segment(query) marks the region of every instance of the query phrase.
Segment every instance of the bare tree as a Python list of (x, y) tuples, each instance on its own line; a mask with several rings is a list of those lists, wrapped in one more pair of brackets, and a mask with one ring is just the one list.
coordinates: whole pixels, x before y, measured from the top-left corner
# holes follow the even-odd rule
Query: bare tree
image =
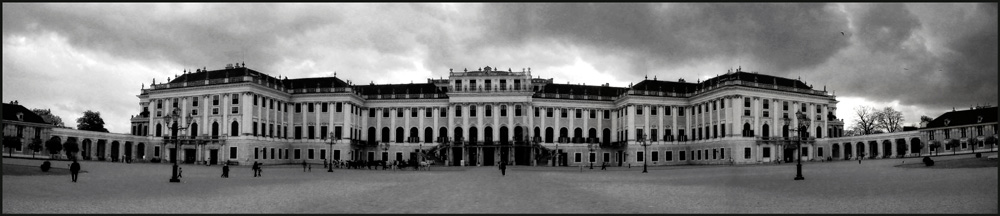
[(901, 112), (895, 110), (891, 107), (888, 107), (876, 112), (874, 116), (875, 116), (876, 128), (883, 130), (888, 133), (896, 132), (902, 130), (903, 117)]
[(929, 117), (924, 115), (920, 117), (921, 122), (928, 122), (928, 123), (934, 120), (932, 119), (934, 118)]
[(868, 106), (860, 106), (855, 108), (855, 113), (857, 117), (854, 124), (854, 129), (857, 130), (858, 135), (862, 135), (873, 134), (877, 130), (877, 126), (876, 122), (877, 118), (877, 114), (879, 111), (872, 107)]

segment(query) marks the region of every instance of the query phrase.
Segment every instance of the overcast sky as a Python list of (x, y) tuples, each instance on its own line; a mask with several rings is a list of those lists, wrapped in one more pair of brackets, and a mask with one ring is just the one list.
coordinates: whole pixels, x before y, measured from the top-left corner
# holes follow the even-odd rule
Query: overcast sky
[(501, 70), (531, 68), (532, 74), (559, 83), (604, 84), (623, 87), (647, 77), (665, 80), (704, 80), (735, 68), (806, 81), (816, 89), (835, 91), (839, 101), (837, 117), (852, 122), (853, 108), (860, 105), (891, 106), (904, 113), (905, 125), (917, 124), (921, 115), (935, 117), (953, 108), (966, 109), (977, 104), (998, 104), (997, 3), (913, 4), (736, 3), (646, 4), (321, 4), (30, 4), (2, 3), (3, 71), (3, 102), (17, 100), (26, 107), (50, 109), (72, 128), (85, 110), (100, 111), (110, 132), (129, 133), (129, 116), (139, 114), (139, 88), (197, 68), (219, 69), (230, 63), (245, 62), (247, 67), (276, 76), (299, 78), (337, 75), (356, 84), (426, 82), (427, 78), (446, 77), (449, 69), (478, 69), (487, 65)]

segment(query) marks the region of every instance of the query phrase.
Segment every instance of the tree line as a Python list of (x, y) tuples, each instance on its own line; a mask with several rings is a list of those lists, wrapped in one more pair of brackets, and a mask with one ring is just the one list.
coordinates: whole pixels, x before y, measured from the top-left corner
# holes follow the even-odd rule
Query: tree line
[(891, 107), (885, 107), (880, 109), (870, 106), (859, 106), (854, 109), (857, 118), (850, 129), (844, 132), (846, 136), (853, 136), (874, 134), (898, 132), (902, 130), (902, 126), (904, 119), (902, 113)]

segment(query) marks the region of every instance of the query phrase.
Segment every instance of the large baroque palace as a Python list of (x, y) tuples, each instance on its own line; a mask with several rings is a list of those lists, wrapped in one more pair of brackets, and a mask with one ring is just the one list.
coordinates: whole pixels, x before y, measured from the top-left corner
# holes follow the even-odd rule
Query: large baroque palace
[(175, 110), (194, 118), (178, 122), (186, 129), (182, 136), (195, 136), (195, 145), (183, 145), (187, 159), (201, 161), (235, 160), (281, 163), (299, 160), (405, 160), (418, 157), (450, 165), (492, 165), (502, 160), (517, 165), (552, 164), (569, 165), (607, 162), (614, 165), (642, 162), (659, 165), (698, 163), (746, 163), (775, 160), (778, 156), (798, 151), (781, 152), (781, 142), (760, 142), (762, 137), (797, 137), (797, 130), (812, 138), (804, 139), (803, 153), (814, 151), (816, 139), (840, 136), (844, 123), (834, 116), (837, 102), (834, 96), (798, 80), (736, 70), (701, 82), (670, 81), (647, 79), (629, 87), (595, 86), (556, 83), (551, 79), (533, 78), (530, 70), (518, 72), (497, 70), (488, 66), (475, 71), (449, 72), (447, 79), (430, 79), (425, 83), (377, 85), (352, 85), (337, 77), (281, 79), (244, 67), (231, 65), (219, 70), (199, 70), (178, 76), (166, 83), (154, 84), (139, 95), (142, 113), (132, 119), (133, 134), (155, 138), (169, 137), (170, 126), (164, 117)]
[[(255, 161), (270, 164), (309, 162), (318, 164), (326, 160), (424, 160), (451, 166), (496, 164), (572, 166), (607, 163), (612, 166), (702, 164), (741, 164), (792, 161), (797, 154), (804, 160), (847, 160), (861, 158), (883, 158), (994, 150), (997, 136), (997, 107), (989, 107), (947, 112), (920, 128), (890, 133), (843, 137), (844, 122), (835, 115), (838, 103), (835, 96), (799, 80), (736, 70), (702, 81), (693, 82), (646, 79), (628, 87), (596, 86), (554, 83), (552, 79), (533, 78), (530, 69), (519, 72), (497, 70), (488, 66), (474, 71), (449, 71), (447, 79), (428, 79), (427, 83), (354, 85), (336, 77), (281, 79), (236, 64), (221, 69), (188, 71), (162, 83), (155, 82), (138, 95), (140, 113), (131, 117), (131, 134), (100, 133), (52, 127), (18, 103), (4, 104), (4, 136), (15, 134), (24, 143), (46, 140), (58, 143), (80, 143), (79, 156), (85, 160), (110, 160), (169, 161), (175, 146), (179, 146), (178, 160), (188, 163), (251, 163)], [(35, 155), (20, 147), (13, 151)]]

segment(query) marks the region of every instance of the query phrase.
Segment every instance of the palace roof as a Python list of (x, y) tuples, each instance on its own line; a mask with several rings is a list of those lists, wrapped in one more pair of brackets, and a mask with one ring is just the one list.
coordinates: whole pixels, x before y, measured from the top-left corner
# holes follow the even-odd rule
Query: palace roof
[[(4, 120), (25, 122), (45, 124), (50, 124), (45, 122), (43, 118), (32, 111), (20, 105), (11, 103), (3, 103), (3, 118)], [(17, 118), (20, 113), (21, 118)]]
[(363, 95), (395, 94), (423, 94), (444, 93), (433, 84), (429, 83), (416, 83), (414, 84), (382, 84), (378, 85), (374, 84), (366, 85), (354, 85), (353, 87)]
[(994, 106), (992, 107), (955, 111), (947, 112), (929, 122), (925, 128), (929, 128), (948, 127), (984, 123), (993, 122), (997, 122), (998, 108)]
[(584, 95), (615, 97), (618, 96), (628, 88), (613, 87), (607, 86), (589, 86), (585, 85), (563, 84), (554, 84), (548, 84), (544, 86), (538, 91), (535, 93), (548, 93), (561, 94)]

